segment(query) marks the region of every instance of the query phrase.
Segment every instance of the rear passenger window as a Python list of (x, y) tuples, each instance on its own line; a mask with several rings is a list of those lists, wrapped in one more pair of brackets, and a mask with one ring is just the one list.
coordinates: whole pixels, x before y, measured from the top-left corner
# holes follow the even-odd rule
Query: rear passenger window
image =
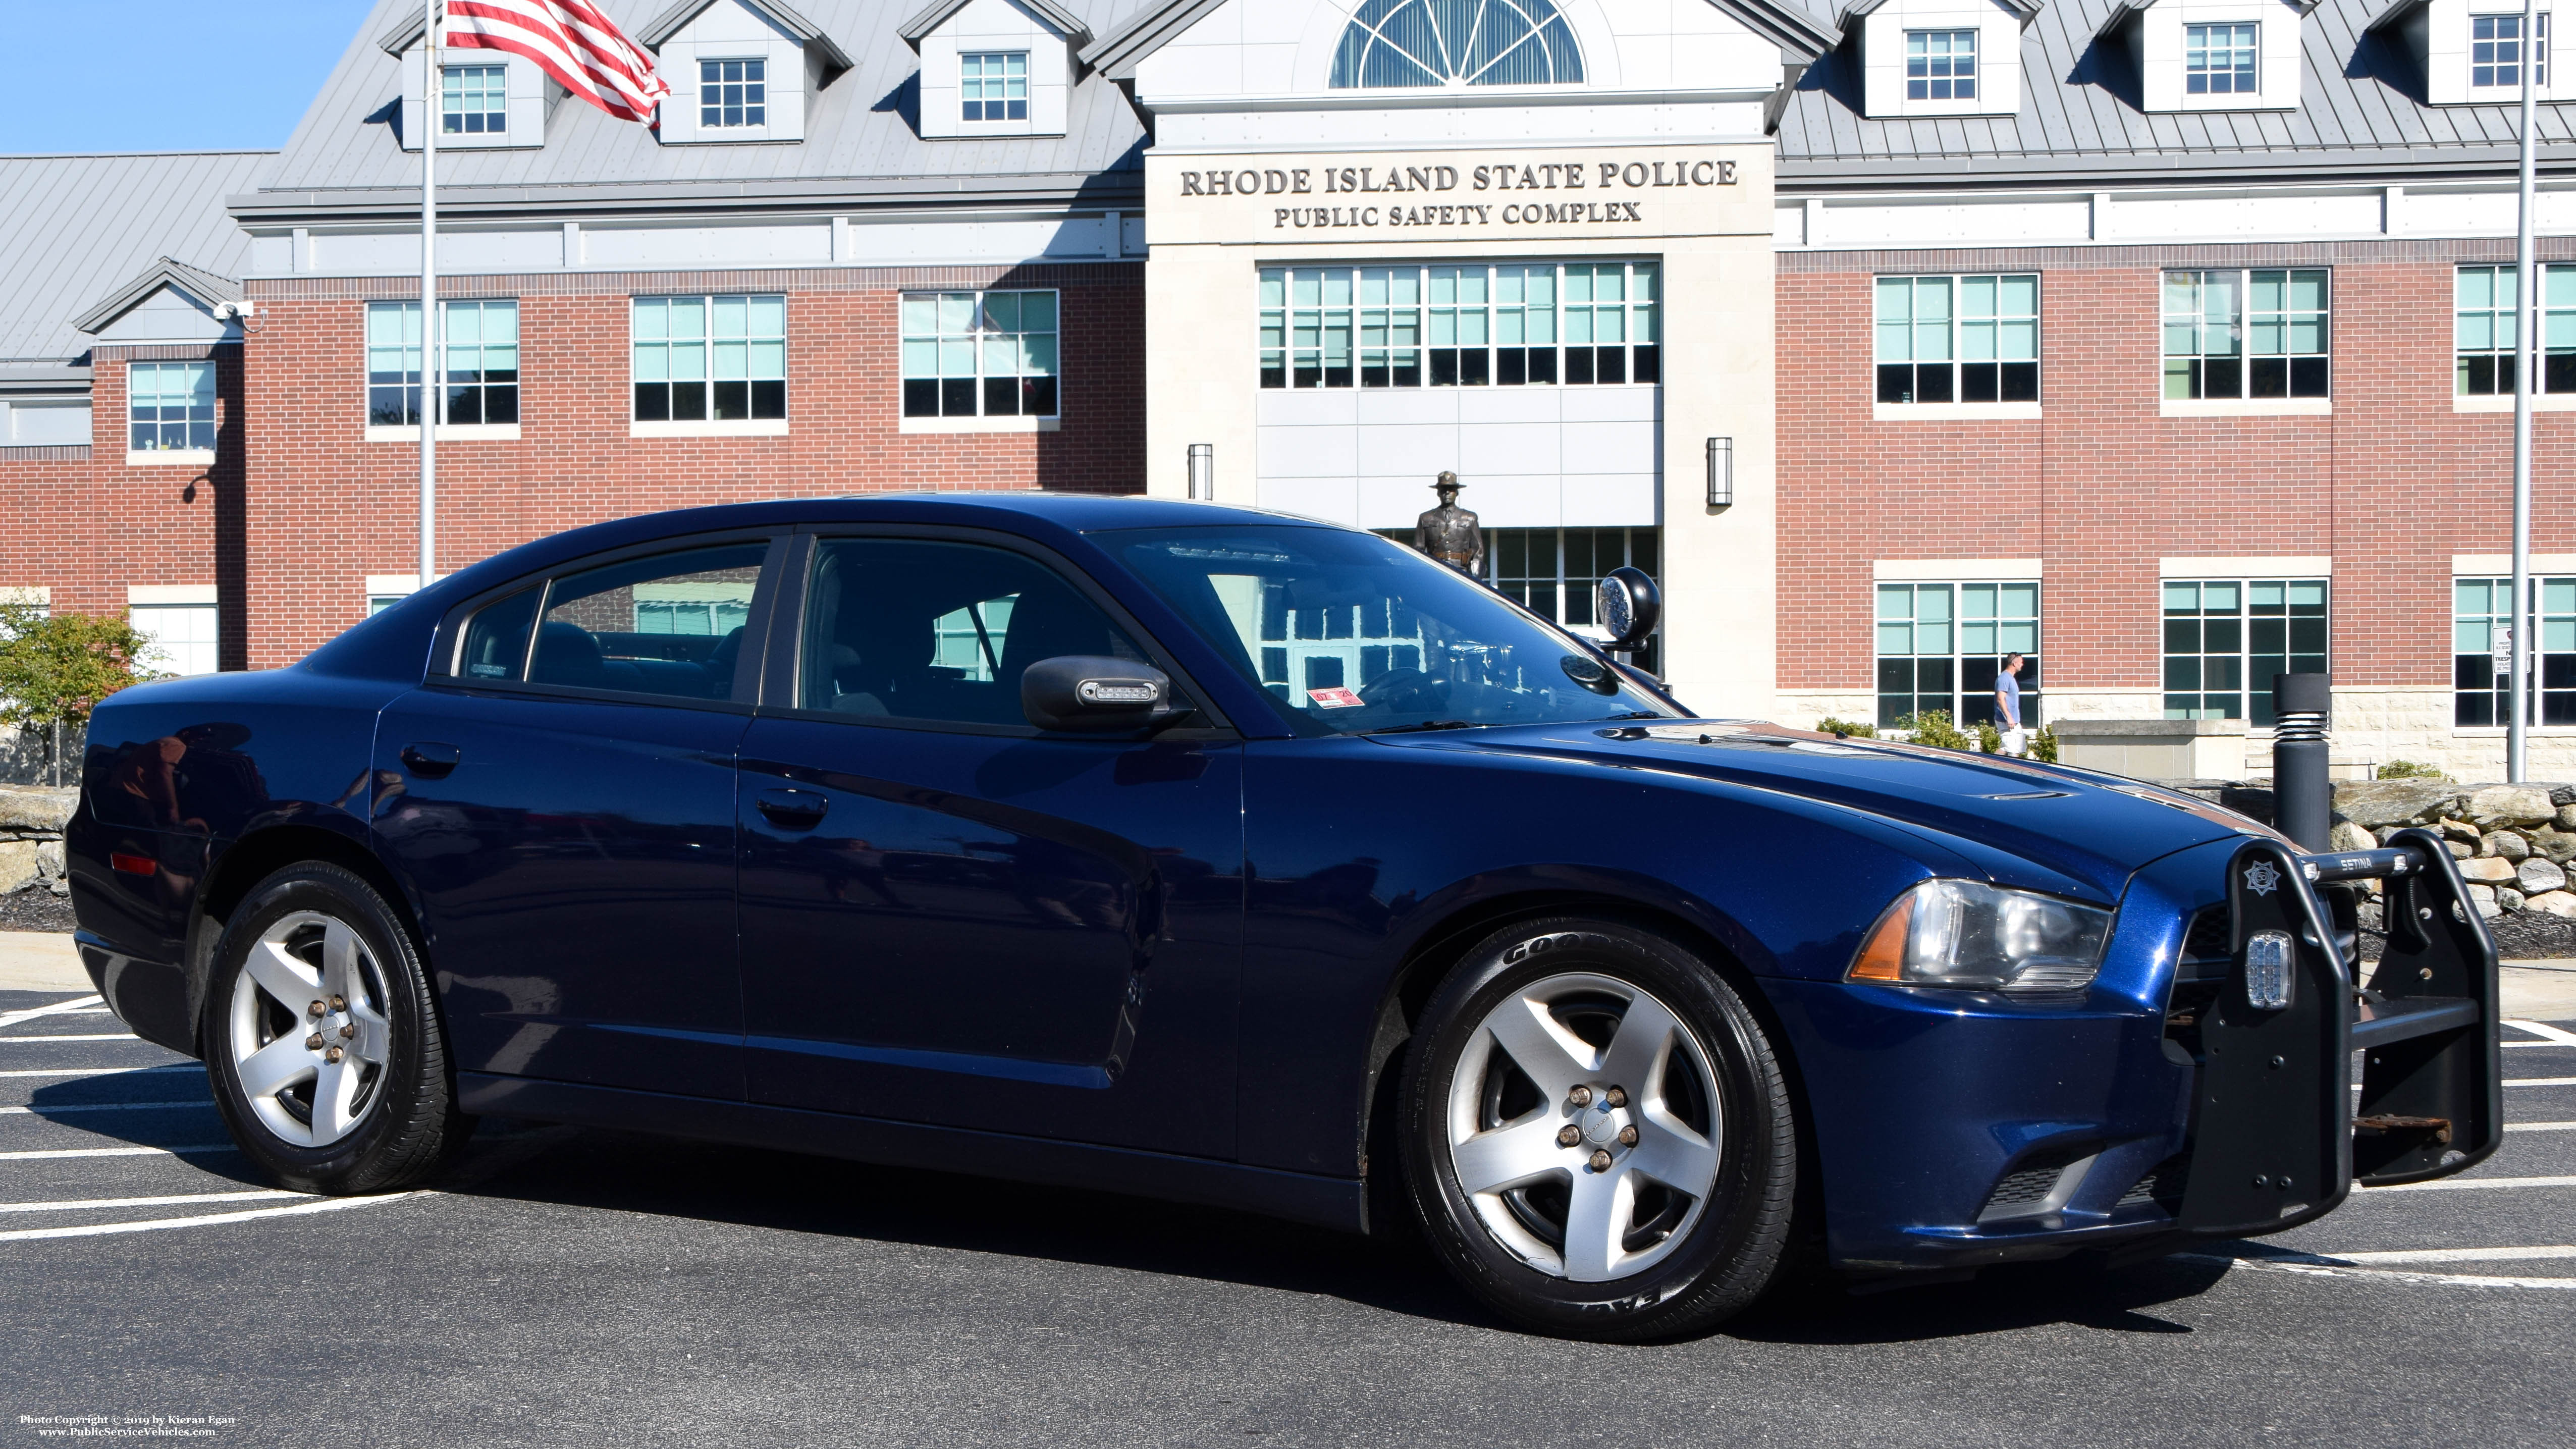
[(519, 678), (540, 593), (534, 587), (483, 607), (466, 628), (455, 673), (468, 682), (508, 681)]
[(531, 682), (611, 691), (714, 700), (730, 699), (751, 605), (768, 545), (752, 541), (637, 559), (557, 578), (548, 591), (545, 612), (537, 628), (527, 676)]

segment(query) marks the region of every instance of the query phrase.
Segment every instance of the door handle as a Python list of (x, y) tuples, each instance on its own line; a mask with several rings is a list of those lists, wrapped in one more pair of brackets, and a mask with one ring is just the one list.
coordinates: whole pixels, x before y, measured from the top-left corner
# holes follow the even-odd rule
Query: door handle
[(428, 778), (443, 778), (461, 762), (461, 750), (454, 745), (431, 741), (408, 744), (400, 752), (400, 759), (413, 774)]
[(818, 793), (781, 788), (762, 791), (755, 800), (760, 811), (773, 825), (790, 830), (810, 830), (819, 824), (828, 810), (828, 798)]

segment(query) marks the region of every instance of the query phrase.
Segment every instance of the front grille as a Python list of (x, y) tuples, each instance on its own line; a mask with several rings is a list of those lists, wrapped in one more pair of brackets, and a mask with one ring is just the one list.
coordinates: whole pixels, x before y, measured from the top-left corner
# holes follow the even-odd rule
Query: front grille
[(2232, 942), (2229, 910), (2224, 904), (2205, 908), (2194, 917), (2189, 927), (2182, 950), (2182, 959), (2186, 961), (2232, 961)]
[(2188, 1154), (2179, 1154), (2159, 1164), (2143, 1177), (2124, 1194), (2116, 1206), (2125, 1207), (2145, 1203), (2154, 1203), (2169, 1212), (2177, 1212), (2187, 1184)]
[(2067, 1169), (2090, 1155), (2090, 1147), (2077, 1146), (2045, 1149), (2026, 1158), (1998, 1182), (1980, 1213), (1979, 1221), (2020, 1216), (2043, 1205), (2055, 1192)]

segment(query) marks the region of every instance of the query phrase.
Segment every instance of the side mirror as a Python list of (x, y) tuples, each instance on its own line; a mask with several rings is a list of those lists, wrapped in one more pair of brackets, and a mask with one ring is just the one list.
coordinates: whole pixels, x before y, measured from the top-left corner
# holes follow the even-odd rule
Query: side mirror
[(1095, 656), (1061, 656), (1034, 663), (1023, 672), (1020, 689), (1024, 715), (1033, 726), (1049, 731), (1112, 733), (1139, 730), (1169, 718), (1170, 678), (1154, 666), (1123, 659)]
[(1634, 651), (1652, 634), (1660, 620), (1660, 590), (1652, 578), (1633, 566), (1624, 566), (1613, 570), (1601, 580), (1597, 588), (1598, 618), (1612, 636), (1606, 647), (1614, 652)]

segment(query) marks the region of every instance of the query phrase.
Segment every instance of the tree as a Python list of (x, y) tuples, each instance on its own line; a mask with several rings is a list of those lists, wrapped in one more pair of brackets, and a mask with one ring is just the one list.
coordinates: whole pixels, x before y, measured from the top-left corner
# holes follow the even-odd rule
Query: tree
[(152, 646), (151, 640), (123, 618), (48, 612), (43, 605), (0, 602), (0, 721), (49, 733), (54, 783), (60, 784), (61, 735), (64, 725), (81, 726), (99, 703), (116, 691), (157, 676), (139, 665)]

